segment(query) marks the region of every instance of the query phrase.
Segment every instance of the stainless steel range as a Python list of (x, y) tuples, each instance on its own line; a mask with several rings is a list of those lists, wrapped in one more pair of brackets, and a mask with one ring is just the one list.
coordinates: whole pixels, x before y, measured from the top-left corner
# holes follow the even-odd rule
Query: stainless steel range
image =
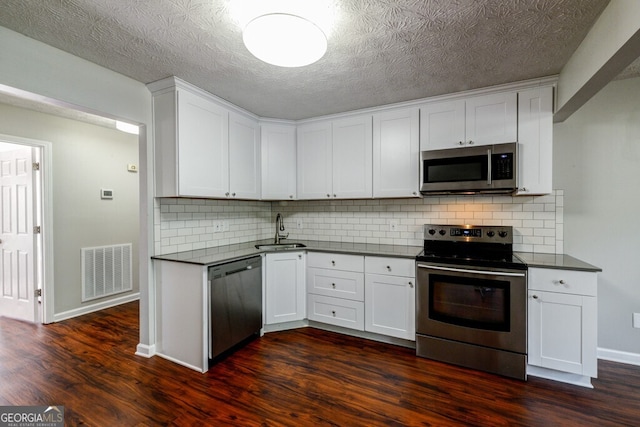
[(520, 379), (526, 379), (527, 326), (527, 266), (512, 252), (513, 242), (512, 228), (507, 226), (437, 225), (426, 224), (424, 228), (424, 251), (416, 258), (417, 274), (416, 301), (416, 354), (420, 356)]

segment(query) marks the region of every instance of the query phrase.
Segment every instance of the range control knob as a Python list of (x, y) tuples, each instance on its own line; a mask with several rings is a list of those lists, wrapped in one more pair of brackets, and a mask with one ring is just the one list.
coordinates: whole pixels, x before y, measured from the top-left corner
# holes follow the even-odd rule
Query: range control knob
[(434, 229), (429, 229), (428, 232), (430, 235), (434, 235), (436, 232), (436, 230)]
[(488, 231), (487, 234), (488, 237), (493, 237), (495, 236), (495, 232), (491, 230), (492, 231)]
[(446, 232), (444, 229), (441, 229), (439, 232), (440, 235), (443, 236), (447, 233)]
[(505, 238), (507, 235), (508, 234), (507, 231), (499, 231), (498, 235), (502, 238)]

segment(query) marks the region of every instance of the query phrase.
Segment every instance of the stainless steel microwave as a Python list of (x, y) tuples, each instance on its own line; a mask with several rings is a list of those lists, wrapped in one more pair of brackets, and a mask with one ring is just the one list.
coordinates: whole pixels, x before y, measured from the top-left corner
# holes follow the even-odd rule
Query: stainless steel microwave
[(421, 151), (421, 193), (425, 195), (434, 194), (472, 194), (483, 193), (504, 194), (514, 192), (517, 188), (517, 143), (509, 143), (428, 151)]

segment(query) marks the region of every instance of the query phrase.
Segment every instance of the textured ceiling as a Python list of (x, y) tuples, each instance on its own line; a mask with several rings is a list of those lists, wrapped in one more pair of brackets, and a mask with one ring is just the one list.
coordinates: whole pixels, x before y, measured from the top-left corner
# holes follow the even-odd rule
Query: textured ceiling
[(328, 41), (328, 51), (319, 62), (305, 67), (288, 69), (265, 64), (254, 58), (243, 45), (241, 30), (230, 14), (231, 0), (1, 0), (0, 5), (0, 25), (68, 52), (145, 83), (175, 75), (262, 117), (300, 119), (557, 74), (610, 0), (327, 0), (337, 19)]

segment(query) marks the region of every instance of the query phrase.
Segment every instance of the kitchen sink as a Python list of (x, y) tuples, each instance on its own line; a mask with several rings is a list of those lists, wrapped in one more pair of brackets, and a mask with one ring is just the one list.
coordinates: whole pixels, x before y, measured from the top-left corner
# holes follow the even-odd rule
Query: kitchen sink
[(303, 248), (307, 246), (301, 243), (281, 243), (279, 244), (259, 244), (254, 246), (258, 249), (267, 250), (283, 250), (290, 249)]

